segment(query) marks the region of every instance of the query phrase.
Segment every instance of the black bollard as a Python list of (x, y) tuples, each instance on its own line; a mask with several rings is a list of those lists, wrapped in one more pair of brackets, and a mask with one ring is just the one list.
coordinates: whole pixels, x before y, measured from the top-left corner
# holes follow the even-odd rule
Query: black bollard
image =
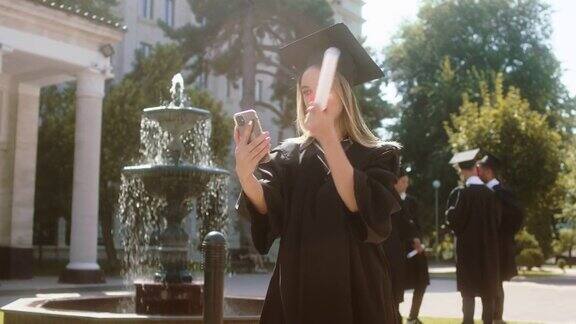
[(205, 324), (223, 324), (224, 282), (224, 276), (226, 257), (226, 240), (221, 232), (213, 231), (207, 234), (203, 242), (204, 256), (204, 312), (203, 316)]

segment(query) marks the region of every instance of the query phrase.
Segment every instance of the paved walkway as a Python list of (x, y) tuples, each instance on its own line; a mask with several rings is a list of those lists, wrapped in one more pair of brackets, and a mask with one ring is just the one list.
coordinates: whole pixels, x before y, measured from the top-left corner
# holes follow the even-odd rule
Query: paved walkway
[[(505, 304), (505, 319), (520, 321), (546, 323), (576, 323), (576, 269), (569, 271), (568, 275), (557, 277), (543, 277), (524, 279), (520, 278), (505, 284), (506, 299)], [(0, 282), (0, 307), (16, 299), (24, 297), (32, 297), (39, 293), (89, 292), (94, 291), (116, 291), (125, 289), (124, 282), (121, 278), (108, 278), (106, 284), (98, 285), (81, 285), (57, 284), (57, 277), (38, 277), (30, 280), (24, 280), (4, 281)], [(421, 311), (421, 316), (434, 317), (448, 317), (459, 318), (461, 314), (461, 300), (456, 288), (455, 279), (449, 278), (433, 278), (425, 296)], [(270, 278), (270, 274), (243, 274), (226, 276), (226, 294), (239, 296), (264, 297)], [(402, 315), (408, 314), (412, 295), (410, 291), (405, 294), (405, 301), (401, 306)], [(431, 268), (433, 276), (453, 273), (453, 268)], [(482, 309), (478, 299), (476, 314), (480, 315)]]

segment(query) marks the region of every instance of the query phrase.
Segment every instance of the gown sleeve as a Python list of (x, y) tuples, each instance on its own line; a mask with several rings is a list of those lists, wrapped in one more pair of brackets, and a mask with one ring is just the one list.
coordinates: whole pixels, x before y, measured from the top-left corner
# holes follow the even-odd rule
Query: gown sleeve
[(372, 153), (364, 167), (360, 168), (354, 168), (354, 191), (356, 202), (358, 206), (358, 211), (354, 213), (347, 211), (353, 226), (354, 231), (363, 242), (378, 244), (383, 242), (389, 236), (391, 229), (391, 215), (400, 210), (399, 201), (395, 194), (394, 184), (396, 181), (396, 175), (399, 165), (398, 148), (391, 146), (384, 146), (377, 149)]
[(274, 241), (280, 236), (284, 214), (283, 191), (282, 169), (280, 165), (281, 158), (283, 153), (278, 148), (270, 152), (271, 161), (261, 164), (258, 168), (256, 173), (259, 181), (262, 185), (266, 205), (268, 210), (267, 214), (260, 214), (242, 190), (236, 204), (236, 209), (240, 216), (250, 220), (251, 226), (251, 234), (254, 246), (260, 254), (267, 254)]

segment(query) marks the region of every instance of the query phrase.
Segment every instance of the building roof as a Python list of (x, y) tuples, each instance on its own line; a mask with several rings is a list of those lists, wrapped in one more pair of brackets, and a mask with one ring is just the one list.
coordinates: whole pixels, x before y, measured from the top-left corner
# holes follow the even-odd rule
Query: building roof
[(118, 19), (110, 17), (103, 17), (82, 9), (77, 6), (71, 6), (64, 3), (58, 0), (26, 0), (46, 7), (47, 7), (84, 18), (95, 23), (123, 31), (127, 31), (127, 26), (122, 24)]

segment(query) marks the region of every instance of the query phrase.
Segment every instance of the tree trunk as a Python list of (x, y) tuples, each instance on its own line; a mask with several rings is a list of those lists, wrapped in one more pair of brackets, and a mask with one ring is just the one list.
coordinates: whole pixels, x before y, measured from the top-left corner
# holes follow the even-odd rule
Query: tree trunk
[(254, 21), (253, 4), (253, 0), (246, 0), (246, 10), (242, 25), (242, 98), (240, 104), (240, 110), (254, 109), (255, 103), (255, 82), (256, 84), (255, 76), (256, 72), (255, 43), (255, 39), (253, 33)]

